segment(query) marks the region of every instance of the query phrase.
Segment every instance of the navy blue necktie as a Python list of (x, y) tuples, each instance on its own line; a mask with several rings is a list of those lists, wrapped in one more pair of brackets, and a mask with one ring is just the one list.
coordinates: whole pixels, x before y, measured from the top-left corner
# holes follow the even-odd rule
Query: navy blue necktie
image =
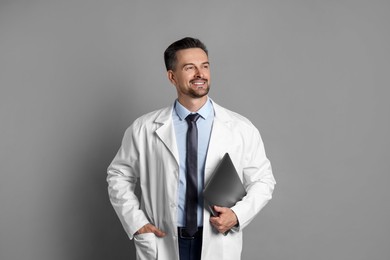
[(198, 161), (198, 131), (197, 127), (196, 122), (200, 116), (199, 114), (189, 114), (186, 118), (188, 125), (187, 137), (186, 156), (186, 171), (187, 169), (186, 178), (186, 225), (187, 233), (191, 236), (197, 232), (197, 217), (198, 195), (198, 182), (197, 171)]

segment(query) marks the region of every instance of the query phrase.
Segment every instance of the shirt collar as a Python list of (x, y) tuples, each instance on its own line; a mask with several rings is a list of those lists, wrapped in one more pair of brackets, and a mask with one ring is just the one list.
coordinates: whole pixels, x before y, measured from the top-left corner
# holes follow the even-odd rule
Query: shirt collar
[[(207, 119), (207, 118), (213, 110), (213, 107), (210, 99), (208, 97), (206, 102), (197, 112), (203, 119)], [(184, 120), (191, 112), (182, 105), (180, 104), (178, 100), (176, 100), (174, 106), (174, 108), (180, 120)]]

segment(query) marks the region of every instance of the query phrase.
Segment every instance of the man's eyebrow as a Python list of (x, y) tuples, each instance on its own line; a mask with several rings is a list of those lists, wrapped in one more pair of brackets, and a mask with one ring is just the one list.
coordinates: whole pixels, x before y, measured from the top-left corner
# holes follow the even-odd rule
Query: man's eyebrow
[(183, 64), (182, 68), (183, 66), (183, 68), (189, 65), (191, 65), (195, 66), (195, 64), (193, 63), (187, 63)]
[[(197, 66), (193, 63), (185, 63), (185, 65), (184, 63), (182, 67), (184, 68), (186, 66), (190, 65)], [(204, 65), (206, 64), (209, 65), (211, 64), (209, 63), (211, 62), (207, 61), (200, 64)]]

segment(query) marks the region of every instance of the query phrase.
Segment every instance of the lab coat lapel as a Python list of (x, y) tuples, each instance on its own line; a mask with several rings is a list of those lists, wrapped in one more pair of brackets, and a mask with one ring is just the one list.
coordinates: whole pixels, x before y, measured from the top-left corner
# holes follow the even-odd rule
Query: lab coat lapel
[(167, 148), (175, 159), (178, 165), (179, 163), (179, 158), (177, 145), (176, 140), (172, 118), (172, 112), (173, 106), (170, 106), (162, 111), (155, 121), (155, 123), (159, 124), (160, 125), (155, 131), (157, 135)]
[[(205, 168), (205, 180), (207, 180), (214, 169), (222, 158), (225, 153), (228, 152), (231, 145), (229, 138), (231, 135), (232, 119), (225, 109), (213, 102), (215, 114), (208, 150)], [(155, 132), (158, 137), (164, 144), (175, 159), (178, 165), (179, 163), (179, 157), (172, 117), (173, 106), (170, 106), (162, 111), (155, 121), (159, 125)]]
[(213, 103), (215, 114), (208, 150), (207, 155), (205, 177), (207, 181), (211, 174), (226, 152), (228, 152), (230, 146), (229, 137), (232, 137), (231, 128), (232, 120), (230, 115), (221, 107), (217, 104)]

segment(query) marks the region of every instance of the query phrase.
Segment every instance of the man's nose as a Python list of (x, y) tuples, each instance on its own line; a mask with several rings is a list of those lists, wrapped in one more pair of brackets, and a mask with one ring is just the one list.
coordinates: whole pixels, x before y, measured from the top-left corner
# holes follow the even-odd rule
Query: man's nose
[(197, 78), (202, 78), (203, 77), (203, 73), (202, 73), (201, 69), (197, 68), (195, 68), (195, 75), (193, 75)]

